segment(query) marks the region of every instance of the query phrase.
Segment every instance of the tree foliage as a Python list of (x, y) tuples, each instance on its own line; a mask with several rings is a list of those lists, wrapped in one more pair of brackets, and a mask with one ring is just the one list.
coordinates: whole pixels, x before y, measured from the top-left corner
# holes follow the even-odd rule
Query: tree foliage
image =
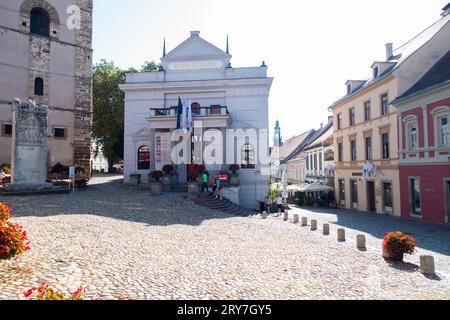
[(124, 149), (124, 93), (120, 90), (119, 85), (125, 83), (125, 74), (128, 72), (143, 72), (156, 71), (160, 68), (154, 61), (147, 62), (142, 66), (141, 70), (130, 68), (127, 70), (123, 70), (116, 66), (112, 63), (103, 59), (98, 64), (93, 65), (93, 103), (94, 107), (92, 135), (94, 143), (101, 147), (105, 156), (108, 160), (110, 169), (112, 169), (113, 164), (123, 159)]

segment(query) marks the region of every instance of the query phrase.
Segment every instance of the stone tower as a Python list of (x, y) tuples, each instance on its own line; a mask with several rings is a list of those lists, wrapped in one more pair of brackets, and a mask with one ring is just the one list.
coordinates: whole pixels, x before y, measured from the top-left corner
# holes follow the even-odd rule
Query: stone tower
[(49, 105), (48, 141), (47, 164), (52, 166), (59, 162), (63, 165), (81, 167), (87, 176), (90, 172), (90, 153), (92, 110), (92, 24), (93, 0), (20, 0), (16, 1), (8, 1), (0, 7), (0, 80), (0, 149), (8, 151), (0, 153), (0, 163), (10, 163), (12, 146), (12, 107), (15, 97), (25, 101), (31, 100), (38, 104)]
[(274, 147), (280, 147), (284, 144), (282, 143), (281, 130), (280, 125), (278, 119), (276, 122), (274, 134)]

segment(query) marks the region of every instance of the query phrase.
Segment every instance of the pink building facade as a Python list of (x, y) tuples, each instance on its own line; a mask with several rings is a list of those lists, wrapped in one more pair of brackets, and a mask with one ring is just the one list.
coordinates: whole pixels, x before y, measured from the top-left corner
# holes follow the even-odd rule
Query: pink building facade
[(450, 80), (450, 51), (421, 79), (409, 90), (402, 96), (392, 102), (397, 107), (399, 126), (399, 162), (401, 205), (401, 217), (443, 224), (450, 222)]

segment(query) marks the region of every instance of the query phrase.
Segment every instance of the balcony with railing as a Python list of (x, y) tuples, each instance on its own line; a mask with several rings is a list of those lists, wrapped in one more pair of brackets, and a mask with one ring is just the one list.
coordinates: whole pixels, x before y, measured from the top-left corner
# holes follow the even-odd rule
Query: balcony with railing
[[(193, 121), (202, 121), (203, 127), (207, 127), (228, 128), (231, 121), (231, 118), (227, 106), (216, 105), (212, 105), (208, 107), (202, 107), (199, 105), (192, 105), (192, 115)], [(175, 106), (174, 107), (164, 108), (150, 108), (150, 116), (146, 118), (151, 124), (151, 128), (156, 129), (175, 129), (177, 125), (178, 114), (182, 112), (179, 107)]]

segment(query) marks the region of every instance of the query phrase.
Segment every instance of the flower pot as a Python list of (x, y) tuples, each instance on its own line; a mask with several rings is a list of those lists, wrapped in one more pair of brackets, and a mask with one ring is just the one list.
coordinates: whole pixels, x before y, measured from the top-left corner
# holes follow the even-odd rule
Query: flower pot
[(238, 186), (239, 184), (238, 174), (236, 173), (231, 173), (229, 177), (230, 181), (230, 185), (233, 186)]
[(188, 182), (188, 194), (190, 197), (194, 197), (198, 195), (199, 187), (197, 180), (193, 182)]
[(150, 183), (151, 187), (151, 195), (154, 196), (160, 196), (162, 192), (162, 186), (161, 182), (152, 182)]
[(163, 191), (166, 192), (170, 191), (172, 183), (171, 182), (171, 178), (169, 174), (167, 174), (163, 176), (162, 187), (163, 187)]
[(394, 261), (398, 261), (402, 262), (404, 258), (404, 254), (403, 253), (399, 253), (397, 254), (393, 253), (388, 250), (383, 246), (383, 251), (382, 249), (383, 254), (383, 258), (386, 260)]
[(176, 172), (172, 172), (170, 175), (171, 185), (173, 186), (178, 184), (179, 178), (179, 174)]

